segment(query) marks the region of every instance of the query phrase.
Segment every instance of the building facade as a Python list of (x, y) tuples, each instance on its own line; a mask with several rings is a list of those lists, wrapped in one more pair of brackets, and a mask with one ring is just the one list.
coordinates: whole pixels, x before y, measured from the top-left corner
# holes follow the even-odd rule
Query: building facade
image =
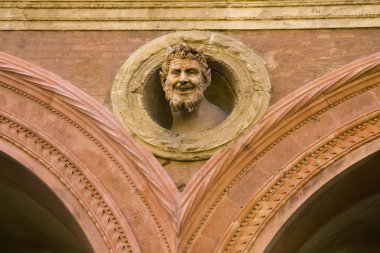
[[(7, 252), (248, 252), (252, 253), (335, 252), (378, 252), (380, 248), (379, 232), (380, 188), (379, 152), (380, 138), (380, 2), (376, 0), (358, 1), (325, 0), (319, 1), (113, 1), (20, 1), (0, 2), (0, 199), (0, 245)], [(174, 39), (205, 45), (215, 79), (229, 89), (230, 93), (220, 93), (216, 87), (210, 96), (231, 112), (228, 128), (245, 125), (226, 141), (227, 132), (215, 132), (222, 144), (202, 149), (214, 140), (207, 134), (198, 138), (202, 141), (188, 147), (188, 142), (175, 139), (169, 149), (165, 143), (150, 145), (116, 116), (113, 88), (122, 77), (141, 85), (130, 87), (129, 94), (138, 94), (144, 103), (127, 109), (144, 114), (153, 89), (145, 83), (157, 83), (157, 73), (164, 41), (171, 44)], [(265, 72), (268, 77), (268, 102), (256, 118), (246, 124), (245, 113), (260, 107), (249, 100), (259, 91), (256, 78)], [(196, 156), (166, 155), (162, 150), (176, 153), (186, 147)], [(137, 122), (137, 128), (147, 130), (157, 126)], [(132, 58), (139, 62), (138, 66), (128, 65)], [(205, 40), (197, 34), (206, 34)]]

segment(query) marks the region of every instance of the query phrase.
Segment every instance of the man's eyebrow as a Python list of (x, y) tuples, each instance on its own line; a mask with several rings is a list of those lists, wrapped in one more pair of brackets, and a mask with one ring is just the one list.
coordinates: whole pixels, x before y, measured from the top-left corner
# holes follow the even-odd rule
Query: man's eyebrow
[(177, 72), (175, 73), (180, 72), (181, 72), (181, 69), (175, 68), (171, 68), (170, 67), (169, 72), (172, 73)]

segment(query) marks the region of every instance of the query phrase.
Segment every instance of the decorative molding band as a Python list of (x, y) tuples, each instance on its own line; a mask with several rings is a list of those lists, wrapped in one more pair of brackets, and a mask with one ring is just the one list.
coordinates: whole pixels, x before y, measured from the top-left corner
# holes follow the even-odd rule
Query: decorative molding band
[(203, 2), (199, 1), (179, 2), (157, 1), (34, 1), (1, 1), (0, 6), (0, 30), (198, 30), (217, 30), (221, 29), (236, 30), (287, 29), (349, 28), (380, 27), (380, 2), (374, 0), (334, 1), (330, 0), (310, 1), (289, 1), (211, 1)]
[(343, 157), (348, 153), (364, 144), (376, 139), (380, 136), (380, 118), (378, 111), (371, 115), (367, 115), (362, 118), (353, 126), (341, 133), (327, 139), (314, 148), (313, 152), (305, 152), (308, 153), (283, 170), (280, 177), (276, 177), (266, 189), (251, 203), (245, 216), (239, 223), (223, 252), (247, 252), (251, 248), (259, 234), (271, 218), (285, 203), (289, 199), (304, 185), (316, 175), (320, 173), (329, 166)]
[[(100, 192), (97, 188), (92, 179), (86, 177), (81, 169), (72, 162), (52, 144), (27, 128), (4, 114), (0, 114), (0, 138), (6, 141), (27, 154), (37, 161), (58, 178), (59, 180), (78, 201), (83, 208), (84, 212), (90, 217), (105, 243), (111, 252), (140, 252), (135, 238), (129, 227), (125, 232), (120, 224), (120, 218), (124, 226), (126, 222), (120, 217), (115, 216), (112, 204), (107, 203), (102, 196), (106, 194)], [(134, 249), (133, 251), (128, 239), (133, 241)]]

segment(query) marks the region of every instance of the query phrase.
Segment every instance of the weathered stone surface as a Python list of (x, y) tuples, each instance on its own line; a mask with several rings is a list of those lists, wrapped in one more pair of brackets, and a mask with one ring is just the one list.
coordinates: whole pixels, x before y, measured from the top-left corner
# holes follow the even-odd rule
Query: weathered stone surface
[(379, 2), (375, 0), (352, 0), (348, 2), (344, 2), (337, 0), (327, 0), (267, 1), (253, 0), (247, 1), (235, 0), (203, 1), (197, 0), (185, 1), (129, 1), (125, 2), (109, 1), (96, 1), (64, 2), (36, 0), (32, 2), (16, 1), (4, 1), (0, 3), (3, 18), (0, 23), (0, 29), (11, 30), (141, 30), (224, 30), (296, 29), (378, 27), (380, 9)]

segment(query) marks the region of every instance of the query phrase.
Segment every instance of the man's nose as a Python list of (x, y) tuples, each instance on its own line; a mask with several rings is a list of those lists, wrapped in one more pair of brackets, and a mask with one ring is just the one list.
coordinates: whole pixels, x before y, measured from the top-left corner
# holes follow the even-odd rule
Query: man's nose
[(188, 79), (186, 74), (183, 70), (182, 72), (181, 70), (180, 77), (179, 81), (182, 83), (187, 83), (188, 81)]

